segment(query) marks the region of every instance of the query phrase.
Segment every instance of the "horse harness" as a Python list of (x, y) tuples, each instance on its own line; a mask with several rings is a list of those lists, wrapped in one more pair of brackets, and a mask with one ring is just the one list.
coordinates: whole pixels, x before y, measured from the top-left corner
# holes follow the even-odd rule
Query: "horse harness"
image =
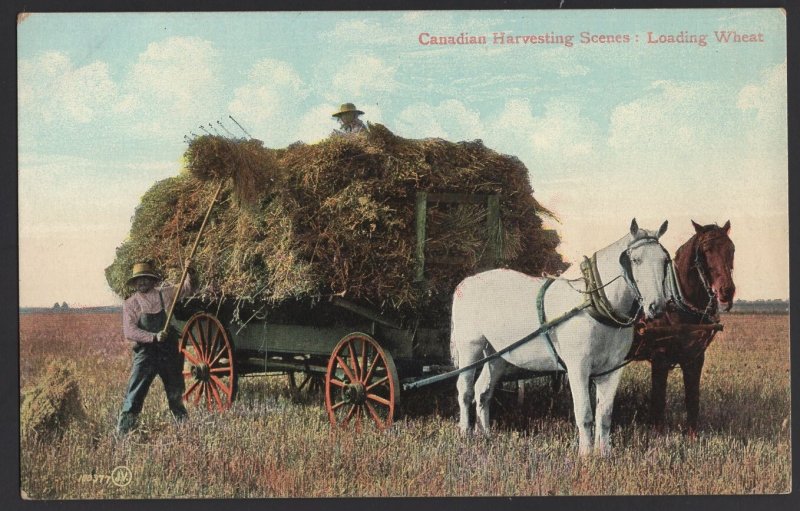
[(674, 265), (671, 265), (670, 272), (668, 273), (669, 283), (672, 290), (674, 305), (682, 312), (694, 317), (702, 322), (709, 322), (714, 323), (719, 321), (717, 315), (715, 295), (709, 283), (709, 279), (703, 269), (702, 255), (702, 247), (713, 240), (721, 238), (723, 235), (717, 235), (697, 242), (694, 248), (694, 261), (692, 266), (697, 272), (698, 278), (702, 285), (708, 296), (708, 301), (705, 308), (701, 309), (686, 300), (681, 288)]
[[(590, 258), (584, 258), (581, 269), (586, 265), (588, 269), (584, 276), (587, 291), (579, 291), (588, 297), (580, 304), (552, 320), (547, 320), (544, 304), (544, 300), (547, 289), (557, 279), (548, 276), (537, 294), (536, 305), (540, 326), (531, 333), (500, 350), (493, 353), (484, 358), (466, 366), (441, 374), (403, 384), (403, 392), (448, 379), (466, 371), (480, 367), (543, 334), (554, 357), (563, 372), (567, 372), (566, 365), (556, 351), (549, 330), (585, 310), (594, 318), (604, 318), (602, 324), (621, 328), (632, 327), (641, 307), (641, 294), (633, 277), (630, 265), (630, 251), (646, 243), (658, 243), (658, 237), (646, 236), (635, 241), (620, 255), (620, 262), (623, 267), (623, 276), (636, 295), (627, 319), (617, 313), (602, 290), (618, 277), (603, 285), (596, 267), (596, 253)], [(611, 369), (590, 375), (592, 379), (601, 377), (614, 372), (631, 362), (633, 360), (626, 360)], [(603, 314), (614, 312), (613, 318)], [(668, 265), (672, 261), (667, 253)], [(590, 279), (585, 276), (591, 274)], [(620, 318), (624, 324), (619, 323)]]
[[(633, 242), (620, 256), (620, 264), (623, 269), (623, 277), (636, 296), (629, 311), (624, 315), (615, 310), (603, 289), (616, 278), (603, 285), (596, 263), (596, 252), (591, 258), (585, 257), (580, 267), (585, 282), (587, 298), (583, 305), (589, 315), (598, 322), (607, 326), (621, 328), (627, 328), (633, 326), (641, 309), (642, 295), (633, 276), (630, 255), (632, 250), (645, 244), (654, 243), (659, 243), (657, 237), (647, 236)], [(544, 301), (545, 292), (556, 279), (548, 277), (537, 295), (537, 310), (539, 322), (543, 325), (547, 323)], [(558, 365), (566, 372), (566, 365), (556, 351), (548, 328), (544, 332), (545, 337)], [(590, 376), (595, 378), (609, 374), (627, 365), (630, 361), (626, 360), (611, 369)], [(668, 252), (664, 249), (667, 259), (667, 265), (672, 266), (671, 259)]]
[[(674, 264), (670, 263), (666, 278), (672, 297), (671, 304), (675, 307), (675, 312), (685, 314), (703, 324), (717, 325), (720, 327), (702, 333), (697, 336), (687, 337), (688, 341), (680, 341), (684, 343), (683, 352), (688, 351), (695, 354), (690, 358), (697, 357), (704, 352), (713, 339), (717, 331), (722, 329), (718, 318), (715, 296), (709, 284), (709, 280), (703, 269), (702, 254), (702, 248), (708, 243), (723, 236), (717, 235), (696, 242), (694, 249), (694, 260), (691, 268), (696, 270), (699, 280), (708, 296), (708, 302), (704, 309), (699, 308), (687, 300), (683, 294)], [(650, 341), (643, 337), (647, 331), (647, 326), (643, 324), (643, 331), (639, 333), (641, 337), (635, 349), (628, 356), (630, 360), (652, 360), (656, 353), (657, 344), (674, 338), (678, 333)], [(667, 349), (669, 354), (669, 349), (662, 345), (660, 349)], [(673, 362), (673, 367), (679, 362)]]

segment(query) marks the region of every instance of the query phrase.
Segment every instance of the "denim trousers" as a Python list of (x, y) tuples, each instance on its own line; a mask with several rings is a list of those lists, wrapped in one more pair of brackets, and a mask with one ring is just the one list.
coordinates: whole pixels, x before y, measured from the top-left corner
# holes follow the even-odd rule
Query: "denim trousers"
[(183, 393), (185, 389), (184, 379), (182, 374), (183, 360), (177, 349), (175, 339), (163, 343), (139, 344), (133, 349), (133, 364), (122, 408), (118, 429), (126, 432), (135, 426), (136, 418), (141, 411), (149, 389), (156, 376), (160, 377), (165, 389), (170, 410), (174, 417), (178, 420), (184, 419), (187, 415), (187, 411), (183, 403)]

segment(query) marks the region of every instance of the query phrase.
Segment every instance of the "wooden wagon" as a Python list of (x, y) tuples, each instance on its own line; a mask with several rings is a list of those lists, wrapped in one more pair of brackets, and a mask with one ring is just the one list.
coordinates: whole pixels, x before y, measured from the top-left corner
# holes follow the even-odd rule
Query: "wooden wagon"
[[(353, 423), (372, 422), (380, 429), (392, 425), (403, 384), (452, 369), (449, 345), (449, 317), (430, 322), (415, 318), (403, 320), (336, 296), (313, 300), (287, 302), (269, 308), (248, 321), (233, 321), (234, 312), (224, 303), (206, 304), (186, 321), (178, 322), (182, 329), (179, 348), (184, 357), (185, 399), (190, 404), (204, 406), (211, 410), (227, 410), (235, 399), (239, 376), (256, 373), (286, 373), (291, 387), (299, 390), (316, 385), (324, 388), (325, 404), (332, 426), (345, 426)], [(426, 284), (426, 268), (438, 264), (459, 264), (451, 260), (426, 260), (427, 221), (432, 204), (486, 204), (485, 239), (481, 269), (497, 267), (501, 262), (502, 244), (499, 194), (419, 193), (415, 197), (416, 238), (414, 275), (408, 275), (424, 291)]]

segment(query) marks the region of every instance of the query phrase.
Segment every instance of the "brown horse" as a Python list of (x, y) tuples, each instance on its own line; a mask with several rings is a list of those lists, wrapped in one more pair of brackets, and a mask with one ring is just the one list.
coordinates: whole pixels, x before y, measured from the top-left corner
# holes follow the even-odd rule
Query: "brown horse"
[(735, 289), (732, 275), (735, 246), (728, 236), (730, 221), (723, 226), (711, 225), (700, 226), (692, 220), (696, 233), (677, 250), (674, 260), (673, 299), (668, 305), (666, 313), (659, 318), (643, 321), (635, 331), (634, 342), (627, 358), (638, 360), (649, 360), (652, 366), (651, 413), (654, 424), (660, 430), (663, 426), (666, 404), (666, 384), (669, 370), (679, 364), (683, 374), (688, 433), (693, 435), (697, 428), (700, 392), (700, 380), (706, 349), (713, 339), (716, 332), (722, 329), (718, 314), (720, 305), (728, 311), (732, 306)]

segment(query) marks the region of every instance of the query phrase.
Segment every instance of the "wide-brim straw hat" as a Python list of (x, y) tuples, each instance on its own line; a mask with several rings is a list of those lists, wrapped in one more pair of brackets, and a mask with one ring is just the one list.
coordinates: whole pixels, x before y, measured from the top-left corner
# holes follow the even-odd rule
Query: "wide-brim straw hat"
[(339, 111), (331, 115), (334, 117), (338, 117), (345, 113), (350, 112), (354, 112), (359, 115), (363, 115), (365, 113), (362, 111), (357, 109), (353, 103), (346, 103), (341, 105)]
[(161, 280), (161, 278), (150, 263), (144, 262), (140, 263), (135, 263), (132, 268), (132, 273), (131, 277), (127, 280), (126, 284), (130, 286), (135, 278), (142, 277), (149, 277), (153, 278), (157, 280)]

